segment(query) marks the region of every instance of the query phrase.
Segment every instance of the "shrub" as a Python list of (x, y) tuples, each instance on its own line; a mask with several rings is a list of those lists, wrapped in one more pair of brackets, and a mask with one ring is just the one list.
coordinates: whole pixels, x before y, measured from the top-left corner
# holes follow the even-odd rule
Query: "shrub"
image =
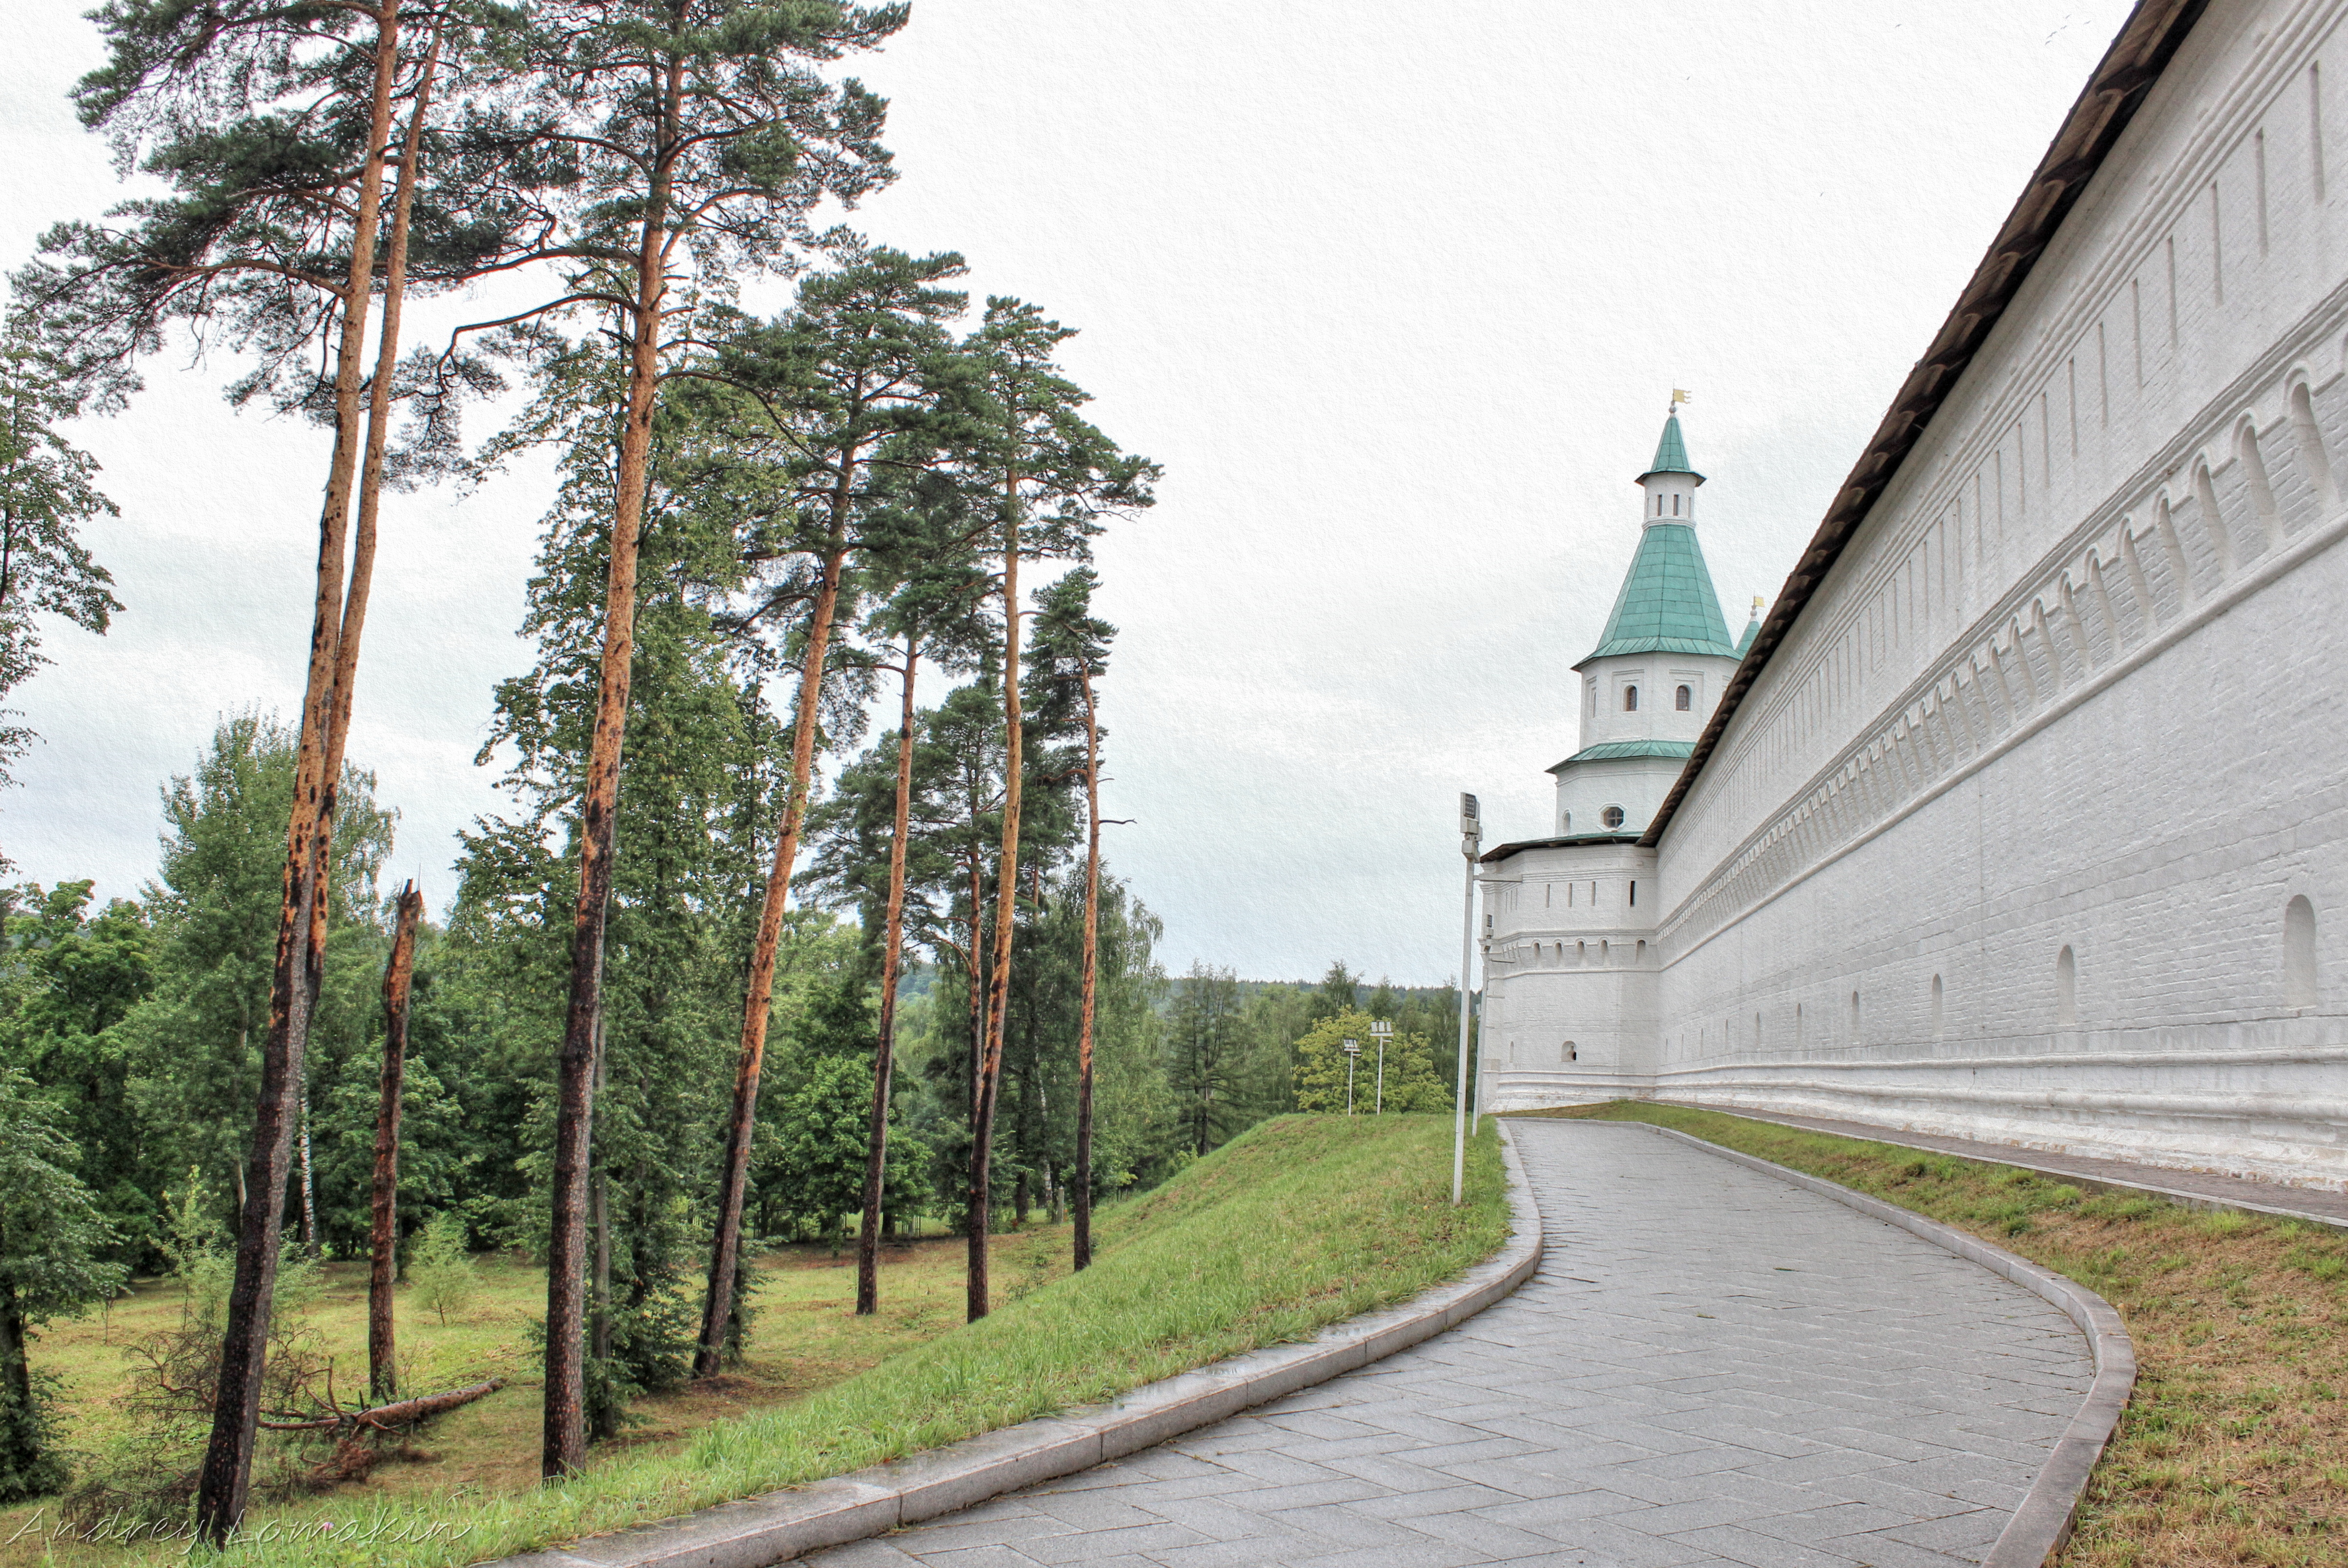
[(412, 1299), (423, 1309), (433, 1312), (444, 1327), (452, 1313), (461, 1315), (471, 1304), (479, 1284), (474, 1264), (467, 1251), (467, 1229), (461, 1215), (446, 1211), (433, 1218), (413, 1239), (407, 1271), (407, 1282)]

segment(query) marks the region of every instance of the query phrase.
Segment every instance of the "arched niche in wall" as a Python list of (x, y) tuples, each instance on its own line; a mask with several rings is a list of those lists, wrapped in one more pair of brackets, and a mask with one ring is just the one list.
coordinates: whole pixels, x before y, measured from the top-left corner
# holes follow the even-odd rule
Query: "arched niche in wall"
[(2305, 895), (2295, 895), (2286, 905), (2284, 926), (2284, 968), (2286, 1006), (2296, 1008), (2314, 1006), (2317, 998), (2316, 921), (2312, 903)]
[(2326, 512), (2335, 509), (2338, 500), (2337, 485), (2330, 458), (2312, 406), (2312, 391), (2306, 379), (2296, 379), (2290, 385), (2286, 401), (2297, 450), (2295, 454)]
[(2066, 944), (2059, 950), (2055, 965), (2055, 1023), (2058, 1027), (2066, 1028), (2075, 1026), (2077, 1020), (2076, 988), (2076, 961), (2073, 948)]
[(1931, 976), (1930, 987), (1930, 1018), (1931, 1037), (1936, 1041), (1944, 1037), (1944, 1000), (1942, 977), (1937, 973)]

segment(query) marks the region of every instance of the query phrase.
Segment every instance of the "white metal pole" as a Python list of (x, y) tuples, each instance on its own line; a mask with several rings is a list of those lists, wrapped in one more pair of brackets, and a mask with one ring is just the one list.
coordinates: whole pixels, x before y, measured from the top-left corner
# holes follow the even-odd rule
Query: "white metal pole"
[[(1481, 1074), (1480, 1051), (1483, 1016), (1488, 1001), (1488, 985), (1479, 986), (1476, 995), (1475, 1008), (1477, 1054), (1474, 1091), (1475, 1111), (1479, 1116), (1489, 1114), (1489, 1083)], [(1488, 949), (1479, 944), (1479, 956)]]
[(1375, 1100), (1374, 1114), (1382, 1116), (1383, 1101), (1383, 1072), (1384, 1056), (1387, 1037), (1382, 1034), (1378, 1038), (1378, 1054)]
[(1469, 1042), (1469, 985), (1474, 937), (1475, 871), (1481, 833), (1475, 796), (1462, 793), (1461, 799), (1462, 853), (1465, 866), (1461, 962), (1459, 973), (1459, 1027), (1457, 1071), (1452, 1203), (1458, 1207), (1464, 1197), (1464, 1158), (1468, 1119), (1467, 1090)]

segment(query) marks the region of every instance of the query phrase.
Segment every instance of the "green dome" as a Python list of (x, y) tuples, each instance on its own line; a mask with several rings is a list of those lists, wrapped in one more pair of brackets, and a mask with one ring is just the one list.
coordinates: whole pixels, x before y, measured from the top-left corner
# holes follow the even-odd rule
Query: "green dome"
[(1643, 527), (1640, 545), (1598, 646), (1583, 660), (1658, 651), (1736, 658), (1737, 649), (1727, 630), (1694, 527), (1680, 522), (1650, 522)]
[(1653, 459), (1648, 470), (1640, 476), (1638, 482), (1663, 474), (1687, 474), (1701, 485), (1705, 478), (1692, 469), (1681, 428), (1674, 412), (1667, 417)]

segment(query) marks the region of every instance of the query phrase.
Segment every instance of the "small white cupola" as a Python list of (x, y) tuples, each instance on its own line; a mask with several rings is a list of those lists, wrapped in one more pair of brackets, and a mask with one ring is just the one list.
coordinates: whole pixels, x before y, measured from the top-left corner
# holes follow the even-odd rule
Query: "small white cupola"
[(1692, 524), (1694, 490), (1704, 482), (1704, 477), (1692, 469), (1676, 413), (1678, 398), (1673, 399), (1652, 464), (1638, 480), (1645, 492), (1643, 523), (1650, 526), (1659, 523)]

